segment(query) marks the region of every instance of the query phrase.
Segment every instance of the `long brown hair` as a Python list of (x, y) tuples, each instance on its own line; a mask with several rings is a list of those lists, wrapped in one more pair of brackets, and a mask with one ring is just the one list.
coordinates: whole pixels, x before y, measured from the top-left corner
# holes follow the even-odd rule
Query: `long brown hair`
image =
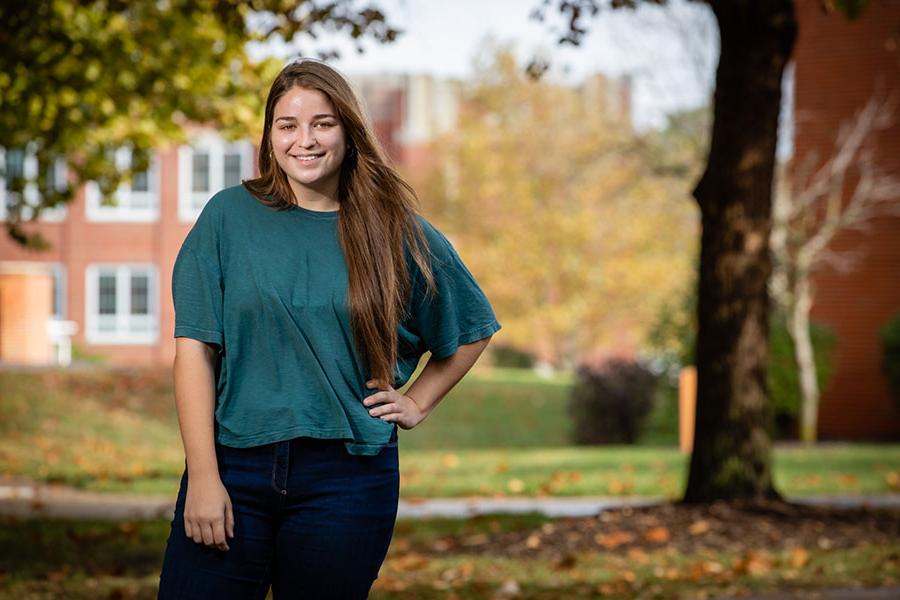
[(431, 293), (436, 291), (433, 274), (425, 253), (429, 247), (418, 219), (420, 201), (414, 190), (391, 166), (354, 92), (344, 77), (333, 68), (316, 59), (300, 59), (285, 66), (274, 80), (266, 102), (264, 128), (259, 148), (258, 165), (260, 176), (242, 183), (261, 202), (279, 210), (289, 209), (296, 200), (285, 174), (271, 154), (271, 131), (276, 103), (287, 92), (297, 86), (322, 92), (331, 102), (344, 129), (349, 148), (342, 163), (338, 188), (338, 222), (339, 240), (348, 268), (348, 303), (351, 327), (357, 348), (366, 364), (368, 379), (375, 379), (393, 385), (398, 351), (397, 326), (407, 315), (405, 310), (412, 284), (405, 257), (405, 247), (419, 267)]

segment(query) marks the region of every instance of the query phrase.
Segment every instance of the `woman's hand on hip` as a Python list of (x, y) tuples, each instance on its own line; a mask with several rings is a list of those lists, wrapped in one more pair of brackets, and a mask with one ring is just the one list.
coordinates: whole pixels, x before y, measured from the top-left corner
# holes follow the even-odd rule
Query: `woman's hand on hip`
[(378, 417), (385, 421), (397, 423), (399, 427), (406, 430), (411, 429), (425, 419), (425, 414), (411, 397), (401, 394), (388, 384), (382, 384), (375, 380), (370, 380), (365, 384), (370, 388), (377, 387), (380, 391), (364, 399), (363, 404), (368, 407), (379, 404), (373, 408), (369, 408), (369, 414), (374, 417)]

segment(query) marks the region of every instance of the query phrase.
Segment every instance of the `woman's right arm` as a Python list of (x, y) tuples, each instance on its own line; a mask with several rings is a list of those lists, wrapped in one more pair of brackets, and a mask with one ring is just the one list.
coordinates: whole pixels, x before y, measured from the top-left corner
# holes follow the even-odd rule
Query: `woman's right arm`
[(184, 514), (186, 535), (195, 541), (209, 546), (214, 545), (223, 550), (229, 549), (225, 536), (234, 537), (233, 528), (234, 522), (231, 502), (226, 489), (220, 479), (215, 449), (214, 430), (214, 414), (216, 385), (215, 370), (218, 353), (214, 346), (188, 337), (177, 337), (174, 370), (175, 402), (186, 459), (188, 474), (188, 486)]

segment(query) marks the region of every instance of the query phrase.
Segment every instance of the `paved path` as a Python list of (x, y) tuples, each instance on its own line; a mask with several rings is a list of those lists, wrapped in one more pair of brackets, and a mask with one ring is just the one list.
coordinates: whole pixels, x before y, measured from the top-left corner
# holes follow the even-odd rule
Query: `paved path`
[[(58, 485), (39, 484), (24, 480), (0, 483), (0, 514), (22, 518), (54, 517), (59, 518), (114, 520), (139, 519), (170, 519), (174, 511), (174, 496), (138, 496), (130, 494), (88, 492)], [(398, 518), (452, 517), (459, 518), (492, 513), (518, 513), (537, 512), (553, 517), (594, 515), (601, 511), (624, 506), (638, 506), (655, 504), (665, 499), (648, 497), (598, 497), (523, 497), (439, 498), (423, 500), (401, 499), (398, 509)], [(900, 494), (883, 494), (870, 496), (798, 496), (788, 498), (793, 501), (842, 507), (864, 506), (881, 507), (900, 507)]]

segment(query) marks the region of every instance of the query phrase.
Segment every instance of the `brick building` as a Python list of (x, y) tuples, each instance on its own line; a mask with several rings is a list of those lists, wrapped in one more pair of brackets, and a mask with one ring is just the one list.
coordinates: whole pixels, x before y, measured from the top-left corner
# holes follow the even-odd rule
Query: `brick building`
[[(850, 231), (839, 234), (830, 248), (835, 251), (862, 251), (861, 260), (851, 272), (843, 274), (826, 268), (814, 276), (816, 291), (811, 319), (832, 326), (837, 336), (835, 368), (830, 385), (824, 391), (820, 406), (819, 433), (821, 439), (852, 438), (887, 439), (900, 437), (900, 411), (890, 399), (885, 378), (880, 372), (881, 352), (878, 330), (900, 311), (900, 217), (881, 217), (872, 222), (869, 232)], [(849, 21), (840, 12), (824, 14), (819, 0), (797, 0), (799, 31), (794, 57), (795, 160), (801, 160), (811, 151), (822, 157), (830, 154), (838, 129), (877, 92), (900, 99), (900, 1), (872, 0), (866, 12), (857, 21)], [(877, 157), (882, 167), (900, 175), (900, 113), (894, 125), (877, 138)]]
[[(78, 351), (121, 365), (153, 365), (171, 363), (174, 356), (174, 308), (171, 301), (171, 271), (181, 243), (212, 192), (256, 175), (256, 149), (253, 141), (228, 142), (212, 130), (198, 129), (190, 133), (191, 146), (160, 148), (154, 155), (149, 170), (117, 191), (118, 206), (103, 206), (95, 185), (81, 186), (70, 205), (42, 212), (39, 222), (23, 224), (27, 232), (40, 231), (52, 246), (49, 251), (35, 252), (22, 248), (6, 235), (0, 236), (0, 362), (11, 364), (65, 364), (67, 338)], [(423, 75), (379, 75), (350, 77), (353, 84), (361, 94), (378, 135), (394, 163), (413, 167), (427, 161), (427, 141), (455, 123), (456, 83)], [(0, 151), (0, 173), (34, 179), (40, 176), (65, 178), (65, 166), (59, 163), (52, 174), (37, 173), (37, 163), (27, 148)], [(0, 220), (4, 219), (11, 192), (0, 176)], [(130, 155), (124, 148), (116, 156), (117, 163), (127, 165)], [(26, 186), (26, 201), (35, 202), (36, 188)], [(57, 335), (63, 344), (52, 342)]]

